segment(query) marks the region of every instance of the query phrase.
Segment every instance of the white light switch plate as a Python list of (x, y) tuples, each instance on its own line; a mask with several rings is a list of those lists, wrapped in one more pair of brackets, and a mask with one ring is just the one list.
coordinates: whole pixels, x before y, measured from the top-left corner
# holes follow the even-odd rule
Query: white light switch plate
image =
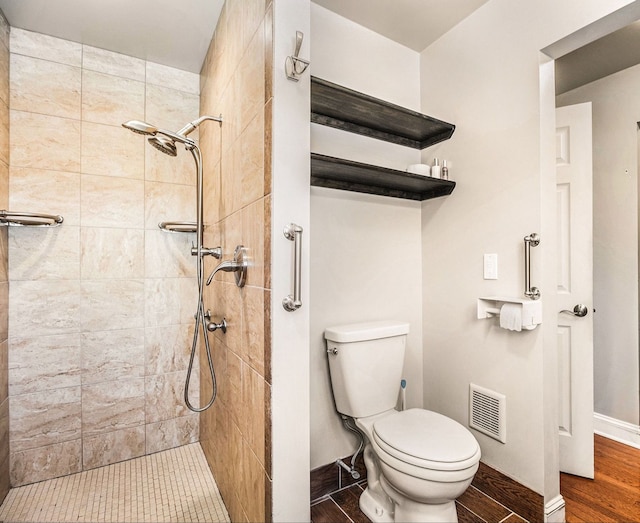
[(484, 254), (484, 280), (498, 280), (498, 257), (496, 253), (492, 253), (490, 254)]

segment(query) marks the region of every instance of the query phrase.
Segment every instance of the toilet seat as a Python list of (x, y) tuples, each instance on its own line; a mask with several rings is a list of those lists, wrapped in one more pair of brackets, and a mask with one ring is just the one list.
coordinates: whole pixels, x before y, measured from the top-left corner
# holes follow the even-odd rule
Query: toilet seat
[(434, 412), (421, 409), (410, 409), (403, 411), (394, 411), (376, 420), (373, 424), (372, 431), (376, 446), (390, 456), (407, 465), (434, 471), (461, 471), (477, 465), (480, 457), (480, 447), (470, 431), (456, 421)]

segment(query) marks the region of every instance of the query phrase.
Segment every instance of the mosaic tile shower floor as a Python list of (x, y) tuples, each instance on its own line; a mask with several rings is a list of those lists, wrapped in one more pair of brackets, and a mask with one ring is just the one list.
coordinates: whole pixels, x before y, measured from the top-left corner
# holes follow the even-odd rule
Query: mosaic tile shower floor
[(11, 489), (0, 509), (0, 522), (202, 522), (221, 523), (230, 521), (228, 514), (199, 443), (189, 445), (59, 478)]

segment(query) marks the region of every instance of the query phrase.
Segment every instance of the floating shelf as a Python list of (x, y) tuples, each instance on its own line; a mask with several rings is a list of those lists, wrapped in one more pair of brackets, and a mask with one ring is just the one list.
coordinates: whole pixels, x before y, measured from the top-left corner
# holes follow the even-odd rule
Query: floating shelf
[(318, 154), (311, 152), (311, 186), (322, 187), (421, 201), (451, 194), (456, 184), (452, 181), (438, 179), (406, 172)]
[(455, 130), (455, 126), (428, 116), (352, 90), (312, 76), (311, 81), (311, 121), (320, 124), (382, 140), (418, 149), (422, 149), (450, 138)]
[(59, 215), (54, 215), (39, 213), (19, 212), (15, 212), (4, 210), (0, 210), (0, 226), (14, 226), (37, 227), (56, 227), (63, 223), (63, 217)]

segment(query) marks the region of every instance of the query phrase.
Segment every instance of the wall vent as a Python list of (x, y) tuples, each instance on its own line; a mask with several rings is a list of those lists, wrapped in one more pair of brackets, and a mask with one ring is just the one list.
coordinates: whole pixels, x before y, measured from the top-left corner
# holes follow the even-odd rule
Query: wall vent
[(470, 386), (470, 393), (469, 426), (503, 443), (506, 443), (506, 396), (471, 383)]

